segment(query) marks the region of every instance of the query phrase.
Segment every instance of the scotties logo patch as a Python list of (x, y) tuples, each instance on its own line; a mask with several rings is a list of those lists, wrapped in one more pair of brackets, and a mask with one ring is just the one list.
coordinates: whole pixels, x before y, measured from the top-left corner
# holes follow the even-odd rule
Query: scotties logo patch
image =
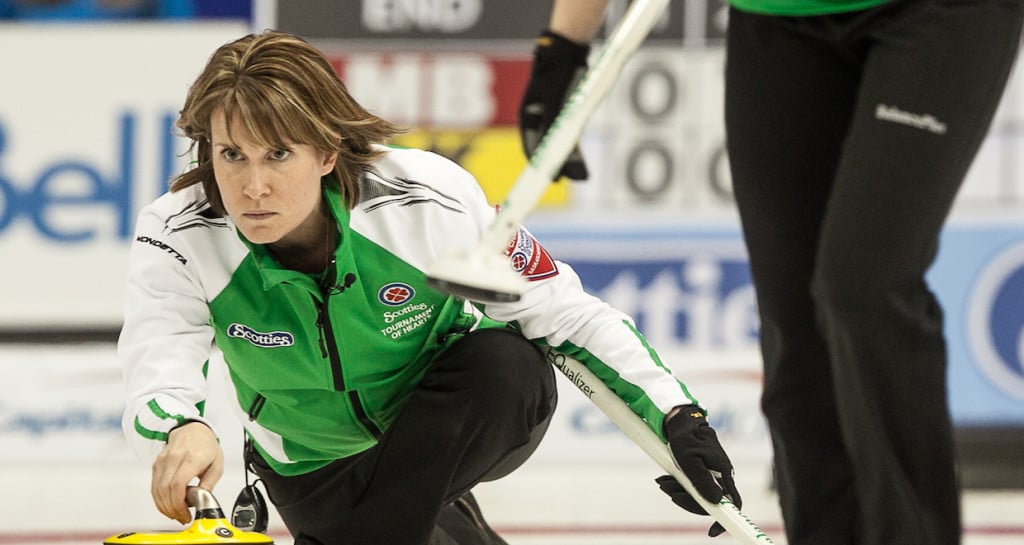
[(229, 337), (243, 339), (258, 347), (265, 348), (287, 347), (295, 344), (295, 339), (293, 334), (285, 331), (280, 331), (265, 333), (257, 331), (247, 325), (238, 323), (232, 323), (227, 329), (227, 333)]

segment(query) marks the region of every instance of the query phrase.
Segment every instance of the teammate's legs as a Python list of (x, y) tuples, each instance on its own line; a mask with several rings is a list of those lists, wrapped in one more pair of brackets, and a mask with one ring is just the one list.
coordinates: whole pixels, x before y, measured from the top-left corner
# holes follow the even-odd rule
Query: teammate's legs
[(258, 465), (273, 502), (293, 535), (301, 533), (324, 544), (364, 545), (387, 543), (417, 545), (433, 544), (486, 545), (505, 543), (485, 524), (468, 491), (479, 482), (499, 477), (521, 464), (538, 444), (554, 411), (556, 393), (553, 370), (537, 347), (510, 329), (489, 329), (472, 332), (452, 346), (436, 362), (377, 446), (359, 455), (340, 460), (316, 472), (296, 477), (281, 477)]
[(726, 121), (728, 148), (734, 187), (758, 299), (765, 375), (762, 403), (772, 435), (779, 495), (790, 545), (853, 544), (857, 516), (852, 471), (843, 446), (835, 412), (829, 356), (816, 324), (810, 286), (821, 222), (855, 97), (857, 67), (838, 57), (814, 27), (786, 19), (745, 14), (734, 9), (730, 13), (726, 74)]
[(960, 543), (959, 507), (946, 388), (946, 357), (940, 308), (923, 278), (936, 253), (940, 230), (968, 167), (984, 135), (1003, 88), (1020, 33), (1020, 4), (1012, 2), (953, 2), (934, 0), (908, 4), (870, 31), (870, 51), (865, 62), (860, 97), (822, 230), (814, 290), (833, 362), (840, 419), (850, 457), (854, 461), (861, 516), (862, 542), (876, 544), (935, 545)]

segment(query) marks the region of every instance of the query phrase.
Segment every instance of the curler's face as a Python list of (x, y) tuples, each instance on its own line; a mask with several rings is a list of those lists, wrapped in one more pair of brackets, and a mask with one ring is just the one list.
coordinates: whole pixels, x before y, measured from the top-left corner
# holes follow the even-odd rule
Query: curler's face
[(216, 111), (211, 118), (212, 163), (218, 189), (227, 213), (246, 239), (257, 244), (303, 244), (313, 237), (322, 237), (319, 214), (322, 196), (321, 178), (333, 170), (337, 155), (328, 155), (310, 145), (289, 144), (281, 148), (266, 147), (253, 141), (241, 120), (236, 116), (230, 127), (222, 112)]

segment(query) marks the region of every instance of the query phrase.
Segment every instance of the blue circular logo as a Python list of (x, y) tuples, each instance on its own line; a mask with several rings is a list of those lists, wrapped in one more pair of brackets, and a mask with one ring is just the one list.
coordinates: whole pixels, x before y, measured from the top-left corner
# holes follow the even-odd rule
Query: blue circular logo
[(411, 300), (415, 295), (415, 291), (410, 285), (399, 282), (393, 282), (381, 287), (378, 292), (378, 298), (381, 303), (390, 306), (399, 306)]
[(1024, 400), (1024, 243), (1018, 243), (996, 256), (979, 275), (969, 301), (967, 333), (968, 341), (979, 367), (998, 389), (1015, 398)]

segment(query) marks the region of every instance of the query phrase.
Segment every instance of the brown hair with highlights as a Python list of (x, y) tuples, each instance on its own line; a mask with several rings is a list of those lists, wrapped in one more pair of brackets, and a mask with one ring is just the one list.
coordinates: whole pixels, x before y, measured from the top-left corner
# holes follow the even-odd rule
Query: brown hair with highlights
[(326, 154), (339, 153), (333, 173), (325, 178), (337, 183), (349, 209), (358, 202), (360, 176), (382, 152), (373, 148), (373, 144), (383, 144), (400, 131), (398, 127), (370, 113), (354, 100), (322, 52), (300, 37), (285, 33), (270, 31), (255, 35), (250, 35), (222, 46), (214, 52), (203, 71), (190, 88), (176, 125), (191, 142), (198, 162), (194, 168), (176, 177), (171, 184), (171, 192), (201, 183), (214, 210), (225, 216), (222, 199), (214, 177), (210, 136), (212, 115), (221, 109), (229, 122), (238, 115), (247, 131), (247, 139), (262, 147), (285, 149), (290, 144), (310, 145)]

